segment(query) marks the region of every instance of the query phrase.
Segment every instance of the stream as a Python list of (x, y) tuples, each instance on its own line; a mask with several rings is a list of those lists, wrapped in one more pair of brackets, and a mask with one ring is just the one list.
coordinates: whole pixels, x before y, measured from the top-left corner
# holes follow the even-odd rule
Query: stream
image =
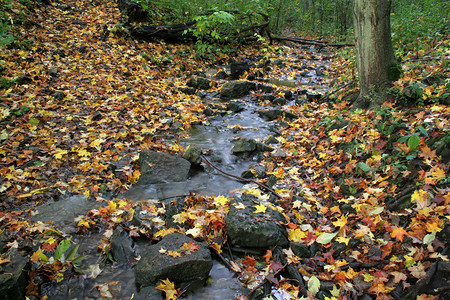
[[(42, 294), (47, 294), (49, 299), (95, 299), (99, 297), (98, 287), (104, 284), (108, 284), (111, 295), (114, 299), (131, 299), (133, 294), (135, 299), (144, 299), (139, 294), (136, 288), (133, 268), (113, 263), (105, 263), (105, 257), (97, 251), (98, 243), (103, 238), (104, 231), (87, 235), (76, 235), (76, 217), (106, 204), (99, 202), (94, 202), (78, 195), (63, 198), (59, 201), (39, 206), (32, 221), (53, 222), (59, 230), (72, 236), (73, 243), (80, 245), (78, 253), (82, 254), (86, 257), (80, 264), (80, 269), (84, 275), (74, 277), (57, 284), (42, 284)], [(211, 117), (208, 125), (197, 125), (189, 130), (188, 137), (178, 142), (185, 149), (189, 144), (194, 143), (214, 153), (214, 163), (221, 169), (229, 173), (240, 176), (242, 172), (248, 170), (250, 165), (257, 163), (256, 158), (247, 160), (242, 159), (232, 154), (231, 150), (237, 138), (251, 138), (262, 142), (278, 131), (276, 122), (267, 122), (260, 117), (257, 111), (262, 109), (260, 102), (250, 95), (236, 100), (245, 104), (245, 108), (241, 112), (233, 113), (228, 112), (222, 116), (218, 115)], [(228, 195), (232, 191), (242, 188), (243, 184), (237, 181), (226, 177), (209, 166), (205, 166), (203, 171), (196, 172), (187, 181), (182, 182), (141, 186), (134, 186), (118, 197), (136, 201), (154, 201), (193, 193), (201, 195)], [(235, 299), (238, 294), (246, 295), (248, 292), (230, 270), (217, 261), (215, 261), (207, 284), (193, 293), (185, 295), (184, 299)], [(281, 78), (270, 80), (265, 84), (274, 84), (283, 87), (295, 87), (299, 90), (306, 89), (310, 85), (317, 86), (322, 79), (313, 71), (299, 78)], [(300, 99), (300, 95), (295, 95), (286, 105), (294, 105), (306, 100)], [(325, 65), (325, 63), (314, 60), (315, 65)], [(140, 248), (137, 242), (136, 248)]]

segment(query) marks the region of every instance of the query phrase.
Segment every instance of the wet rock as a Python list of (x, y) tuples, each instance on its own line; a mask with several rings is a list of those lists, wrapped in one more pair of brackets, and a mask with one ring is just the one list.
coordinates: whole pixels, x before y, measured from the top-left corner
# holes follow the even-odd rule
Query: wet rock
[[(148, 248), (142, 250), (141, 259), (135, 267), (135, 279), (138, 286), (144, 287), (152, 285), (161, 279), (168, 279), (174, 283), (188, 282), (200, 279), (204, 279), (208, 276), (213, 264), (210, 252), (206, 244), (198, 242), (182, 234), (174, 233), (164, 237), (158, 244), (148, 246)], [(183, 244), (193, 243), (200, 247), (191, 253), (182, 253), (180, 257), (174, 257), (167, 255), (167, 253), (160, 253), (159, 249), (164, 249), (168, 251), (179, 251)]]
[(282, 109), (269, 109), (271, 110), (267, 110), (259, 111), (258, 113), (262, 119), (266, 120), (267, 121), (272, 121), (278, 119), (278, 117), (282, 116), (289, 120), (293, 120), (298, 118), (299, 117), (289, 112), (281, 110)]
[(263, 143), (257, 143), (256, 150), (259, 152), (273, 151), (275, 149)]
[(129, 168), (132, 160), (132, 157), (130, 156), (123, 156), (119, 161), (111, 162), (109, 166), (108, 165), (108, 170), (114, 173), (115, 176), (118, 177), (124, 172), (127, 167)]
[(245, 73), (250, 71), (250, 69), (253, 65), (252, 63), (248, 62), (232, 62), (230, 65), (230, 76), (232, 79), (236, 79), (241, 78), (239, 77), (245, 74)]
[(292, 99), (293, 95), (292, 91), (288, 90), (284, 90), (280, 93), (284, 94), (284, 98), (290, 100), (288, 99)]
[(267, 168), (264, 166), (258, 164), (254, 164), (249, 166), (249, 170), (243, 172), (241, 176), (241, 177), (246, 178), (265, 178), (267, 175)]
[(139, 160), (141, 175), (137, 183), (139, 185), (185, 181), (188, 177), (190, 166), (190, 162), (184, 159), (164, 153), (144, 150), (140, 153)]
[(134, 259), (135, 255), (133, 248), (133, 242), (126, 231), (122, 227), (118, 226), (114, 231), (111, 237), (111, 253), (115, 261), (121, 264), (126, 263)]
[[(251, 195), (244, 195), (239, 199), (233, 200), (230, 206), (230, 210), (225, 218), (226, 226), (226, 230), (229, 239), (233, 245), (238, 245), (242, 247), (258, 247), (268, 248), (278, 245), (283, 247), (289, 243), (286, 237), (287, 233), (284, 227), (279, 223), (284, 221), (282, 214), (268, 207), (265, 213), (254, 213), (256, 204), (252, 201), (258, 199)], [(243, 209), (238, 209), (234, 206), (240, 203), (241, 203), (246, 207)]]
[(21, 256), (17, 250), (12, 247), (6, 255), (10, 258), (10, 262), (0, 265), (0, 294), (3, 300), (10, 300), (25, 299), (25, 295), (26, 287), (28, 283), (28, 272), (31, 265), (29, 259)]
[(211, 88), (211, 80), (208, 79), (203, 77), (197, 76), (192, 76), (188, 81), (186, 84), (188, 86), (197, 89), (207, 90)]
[(266, 144), (279, 144), (279, 142), (275, 137), (271, 135), (266, 141)]
[(266, 100), (272, 102), (275, 98), (275, 96), (271, 94), (264, 94), (259, 96), (261, 100), (265, 101)]
[(282, 158), (286, 158), (287, 156), (287, 155), (283, 150), (278, 148), (279, 149), (277, 149), (271, 153), (272, 158), (273, 157)]
[(20, 85), (24, 85), (29, 84), (33, 81), (31, 77), (27, 75), (21, 75), (15, 79), (15, 82)]
[(133, 299), (138, 300), (146, 300), (153, 299), (158, 300), (156, 299), (162, 300), (166, 298), (164, 297), (163, 296), (163, 292), (157, 289), (156, 288), (157, 285), (155, 284), (143, 288), (137, 293)]
[(208, 116), (213, 116), (214, 114), (212, 110), (208, 107), (204, 109), (203, 112), (204, 115), (210, 117)]
[(246, 106), (243, 102), (235, 101), (230, 101), (227, 106), (227, 110), (236, 113), (240, 112), (244, 110)]
[(242, 139), (238, 140), (232, 149), (232, 153), (235, 154), (239, 154), (247, 152), (253, 152), (255, 151), (257, 146), (257, 142), (253, 139)]
[(218, 72), (217, 73), (214, 77), (215, 79), (222, 80), (227, 78), (227, 73), (224, 71), (222, 70)]
[(291, 248), (295, 255), (301, 258), (308, 258), (312, 257), (311, 251), (309, 246), (308, 245), (303, 243), (299, 243), (291, 242), (290, 244), (290, 248)]
[(278, 105), (284, 105), (288, 102), (287, 101), (286, 99), (281, 97), (279, 97), (275, 98), (272, 102), (273, 104)]
[(259, 90), (260, 90), (266, 93), (270, 93), (274, 90), (273, 86), (259, 83), (258, 85), (257, 83), (256, 89)]
[(194, 88), (188, 87), (184, 87), (180, 89), (184, 94), (189, 95), (194, 95), (196, 91), (196, 89)]
[(199, 145), (195, 144), (190, 144), (186, 149), (186, 151), (183, 158), (189, 161), (192, 165), (197, 166), (201, 164), (202, 160), (201, 156), (202, 152), (202, 148)]
[(225, 83), (222, 87), (220, 93), (224, 96), (228, 98), (239, 98), (244, 96), (248, 94), (251, 90), (255, 90), (256, 86), (256, 84), (250, 81), (232, 81)]
[(318, 100), (323, 96), (320, 94), (313, 93), (307, 92), (309, 93), (306, 93), (307, 98), (309, 101)]
[(308, 71), (304, 71), (300, 73), (300, 76), (303, 77), (312, 77), (312, 74)]
[(325, 74), (322, 69), (318, 68), (315, 69), (316, 75), (317, 76), (324, 76)]

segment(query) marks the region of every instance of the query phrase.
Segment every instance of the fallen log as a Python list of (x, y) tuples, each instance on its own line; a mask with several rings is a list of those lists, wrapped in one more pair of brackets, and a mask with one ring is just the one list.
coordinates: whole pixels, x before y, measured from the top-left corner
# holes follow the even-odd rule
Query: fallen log
[(301, 44), (312, 45), (318, 46), (321, 47), (339, 47), (354, 46), (354, 44), (352, 43), (332, 43), (327, 41), (313, 40), (300, 38), (290, 37), (282, 37), (277, 36), (273, 37), (274, 40), (283, 41), (289, 41)]

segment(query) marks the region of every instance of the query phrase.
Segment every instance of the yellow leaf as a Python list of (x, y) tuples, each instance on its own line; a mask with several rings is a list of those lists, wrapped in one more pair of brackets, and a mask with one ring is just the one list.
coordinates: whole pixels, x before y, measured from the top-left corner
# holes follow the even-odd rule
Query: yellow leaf
[(253, 206), (257, 209), (253, 212), (256, 213), (265, 213), (265, 212), (267, 208), (266, 206), (261, 203), (261, 204)]
[(337, 221), (333, 222), (332, 222), (334, 226), (338, 227), (342, 227), (346, 225), (347, 223), (347, 219), (343, 214)]
[(57, 159), (61, 159), (63, 155), (67, 154), (69, 152), (66, 150), (64, 150), (57, 148), (55, 152), (54, 154), (53, 152), (53, 156)]
[(427, 206), (428, 204), (429, 193), (427, 191), (421, 190), (416, 190), (411, 197), (411, 202), (416, 202), (418, 210), (419, 209), (421, 209)]
[(161, 280), (161, 283), (155, 288), (161, 291), (165, 292), (166, 296), (166, 300), (174, 300), (178, 298), (179, 293), (177, 289), (175, 288), (175, 284), (169, 281), (169, 279), (165, 279), (167, 280)]
[(375, 277), (368, 273), (366, 273), (362, 276), (364, 276), (364, 281), (367, 282), (372, 282), (375, 278)]
[(295, 229), (287, 229), (289, 236), (289, 240), (293, 242), (301, 242), (302, 240), (303, 239), (307, 237), (308, 233), (308, 232), (303, 231), (299, 228)]
[(245, 209), (245, 205), (243, 203), (239, 202), (240, 203), (234, 203), (233, 206), (237, 209)]
[(230, 200), (227, 198), (223, 196), (219, 196), (215, 198), (214, 201), (215, 204), (221, 206), (226, 206), (229, 202)]
[(348, 245), (348, 244), (350, 240), (350, 238), (339, 236), (341, 237), (337, 237), (336, 240), (337, 241), (340, 243), (342, 243), (346, 245)]

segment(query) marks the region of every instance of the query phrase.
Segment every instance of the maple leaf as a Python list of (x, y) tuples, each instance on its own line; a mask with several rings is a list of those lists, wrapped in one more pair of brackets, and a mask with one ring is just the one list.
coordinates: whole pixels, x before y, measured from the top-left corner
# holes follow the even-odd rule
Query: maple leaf
[(308, 234), (309, 233), (304, 231), (299, 228), (295, 228), (297, 229), (287, 229), (289, 237), (289, 240), (293, 242), (300, 242), (306, 237), (307, 237)]
[(411, 202), (416, 202), (417, 208), (419, 210), (429, 205), (428, 204), (429, 193), (423, 190), (416, 190), (411, 197)]
[(196, 227), (192, 228), (186, 231), (186, 235), (190, 235), (195, 238), (200, 237), (203, 235), (203, 229), (200, 227)]
[(155, 288), (157, 289), (164, 292), (166, 297), (166, 300), (174, 300), (178, 298), (179, 292), (176, 288), (174, 283), (173, 283), (168, 279), (164, 280), (161, 280), (161, 283)]
[(337, 221), (333, 222), (332, 222), (334, 226), (338, 227), (342, 227), (346, 225), (347, 223), (347, 219), (346, 217), (342, 215)]
[(219, 196), (214, 199), (214, 203), (221, 206), (226, 206), (229, 202), (230, 200), (227, 198), (223, 196)]
[(267, 208), (264, 204), (261, 203), (261, 204), (253, 206), (257, 209), (252, 213), (265, 213)]
[(391, 237), (394, 238), (396, 238), (402, 242), (403, 242), (404, 236), (409, 234), (401, 227), (396, 227), (391, 233)]

